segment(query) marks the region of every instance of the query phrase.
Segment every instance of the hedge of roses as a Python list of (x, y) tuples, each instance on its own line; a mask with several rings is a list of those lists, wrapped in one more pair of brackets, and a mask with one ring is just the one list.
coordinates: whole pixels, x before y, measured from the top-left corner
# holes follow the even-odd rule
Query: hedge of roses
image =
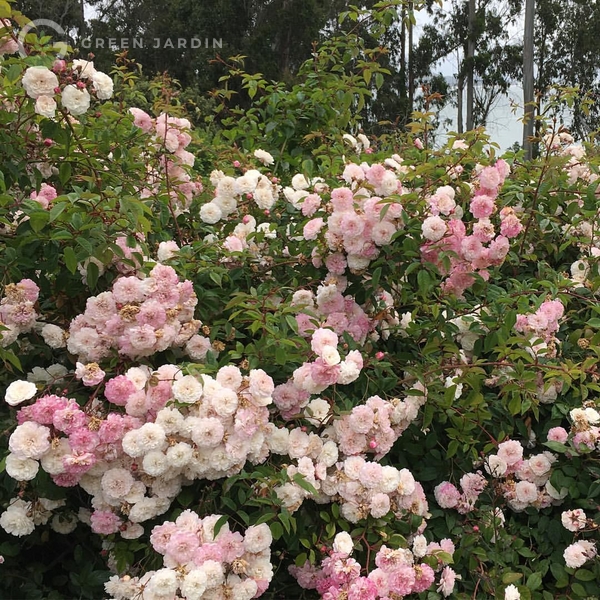
[[(3, 452), (0, 494), (0, 588), (6, 598), (192, 599), (309, 598), (360, 600), (414, 598), (589, 598), (599, 596), (600, 392), (598, 160), (593, 147), (574, 143), (566, 130), (548, 128), (539, 160), (523, 163), (518, 155), (500, 156), (481, 130), (452, 138), (435, 152), (417, 139), (340, 135), (319, 148), (271, 145), (287, 115), (274, 109), (263, 137), (257, 140), (254, 117), (229, 128), (224, 137), (241, 143), (231, 148), (193, 127), (177, 106), (154, 116), (130, 104), (135, 77), (122, 65), (108, 77), (89, 60), (56, 58), (33, 35), (27, 38), (28, 57), (16, 57), (15, 28), (24, 18), (0, 3), (3, 13), (0, 204), (1, 327)], [(368, 61), (347, 65), (369, 85)], [(269, 105), (277, 92), (266, 87), (256, 106)], [(331, 72), (330, 85), (344, 87), (345, 79)], [(305, 83), (314, 100), (322, 92)]]

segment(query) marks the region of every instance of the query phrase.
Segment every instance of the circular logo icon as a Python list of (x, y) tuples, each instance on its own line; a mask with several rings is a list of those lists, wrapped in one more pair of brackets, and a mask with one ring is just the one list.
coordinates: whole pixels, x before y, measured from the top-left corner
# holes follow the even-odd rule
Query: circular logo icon
[[(26, 24), (19, 33), (18, 38), (19, 54), (20, 52), (21, 57), (26, 57), (27, 55), (24, 45), (26, 35), (33, 29), (50, 29), (56, 31), (60, 37), (66, 37), (66, 32), (59, 24), (51, 20), (45, 19), (36, 19)], [(53, 44), (53, 46), (57, 51), (57, 56), (60, 58), (64, 57), (68, 52), (68, 44), (64, 41), (58, 41)]]

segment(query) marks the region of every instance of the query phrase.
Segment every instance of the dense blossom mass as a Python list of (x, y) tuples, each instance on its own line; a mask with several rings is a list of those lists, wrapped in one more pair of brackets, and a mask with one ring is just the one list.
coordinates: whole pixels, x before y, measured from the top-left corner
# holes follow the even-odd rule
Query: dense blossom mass
[[(164, 81), (154, 102), (131, 108), (135, 80), (124, 57), (109, 77), (86, 59), (7, 56), (20, 48), (6, 19), (0, 37), (1, 119), (0, 239), (3, 274), (0, 314), (5, 444), (0, 515), (2, 568), (45, 541), (74, 545), (77, 565), (91, 554), (104, 568), (73, 573), (68, 593), (88, 585), (116, 600), (237, 600), (310, 594), (325, 600), (393, 600), (420, 595), (431, 597), (592, 598), (598, 578), (598, 454), (600, 450), (598, 272), (600, 252), (597, 159), (560, 127), (544, 134), (540, 161), (526, 164), (514, 153), (500, 158), (481, 132), (470, 132), (432, 151), (428, 138), (370, 138), (353, 128), (329, 127), (319, 150), (306, 150), (314, 131), (295, 146), (271, 141), (290, 130), (275, 119), (282, 96), (265, 95), (243, 118), (271, 115), (270, 128), (254, 123), (251, 142), (203, 140)], [(50, 595), (50, 585), (40, 575), (30, 596)], [(251, 78), (240, 90), (266, 85)]]

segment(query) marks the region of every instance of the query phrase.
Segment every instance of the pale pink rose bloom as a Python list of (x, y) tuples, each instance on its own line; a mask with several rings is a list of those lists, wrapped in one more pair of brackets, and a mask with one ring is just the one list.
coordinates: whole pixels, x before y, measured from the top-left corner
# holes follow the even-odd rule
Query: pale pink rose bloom
[(518, 501), (523, 503), (530, 504), (536, 501), (538, 497), (538, 489), (536, 485), (528, 481), (519, 481), (515, 487), (515, 491), (516, 497)]
[(495, 206), (493, 198), (487, 195), (482, 194), (474, 197), (470, 204), (470, 208), (471, 212), (475, 218), (480, 219), (488, 218), (493, 214)]
[(538, 454), (529, 458), (529, 467), (532, 473), (536, 476), (541, 476), (545, 475), (549, 473), (551, 469), (551, 463), (547, 456), (543, 454)]
[(567, 567), (572, 568), (580, 568), (584, 563), (593, 558), (598, 554), (594, 543), (585, 540), (581, 540), (565, 548), (563, 555)]
[(361, 181), (365, 178), (365, 174), (363, 170), (360, 166), (353, 163), (351, 163), (346, 166), (342, 175), (342, 179), (348, 183), (350, 183), (354, 180), (357, 181)]
[(91, 516), (91, 526), (93, 531), (98, 534), (107, 535), (117, 532), (122, 522), (120, 518), (114, 513), (110, 511), (103, 511), (95, 510)]
[(62, 104), (72, 115), (77, 116), (84, 114), (89, 108), (91, 99), (89, 93), (86, 88), (80, 89), (72, 84), (67, 84), (62, 91), (61, 100)]
[(337, 188), (331, 191), (331, 200), (330, 200), (335, 212), (342, 212), (349, 211), (353, 210), (354, 200), (352, 191), (348, 188)]
[(324, 219), (320, 217), (310, 220), (304, 227), (303, 232), (303, 236), (305, 240), (314, 240), (317, 238), (318, 234), (324, 225)]
[(460, 139), (458, 139), (453, 142), (452, 149), (455, 150), (465, 150), (469, 148), (468, 144), (464, 140)]
[(501, 234), (509, 238), (513, 238), (517, 236), (522, 231), (523, 227), (520, 221), (516, 215), (512, 215), (502, 220), (501, 225)]
[(489, 456), (485, 465), (485, 470), (489, 473), (494, 477), (498, 478), (503, 476), (506, 472), (508, 467), (507, 463), (500, 457), (496, 455)]
[(443, 482), (434, 488), (434, 495), (437, 502), (441, 508), (453, 508), (457, 506), (460, 500), (461, 495), (457, 488), (451, 482)]
[(313, 334), (311, 340), (311, 348), (316, 354), (320, 355), (325, 346), (331, 346), (336, 347), (338, 343), (338, 336), (334, 331), (324, 328), (318, 328)]
[(561, 515), (561, 521), (564, 527), (571, 532), (575, 532), (579, 530), (584, 529), (586, 525), (587, 517), (585, 513), (582, 509), (573, 509), (575, 510), (564, 511)]
[(309, 217), (313, 215), (321, 205), (321, 197), (317, 194), (310, 194), (303, 199), (301, 207), (302, 214), (307, 217)]
[(473, 236), (466, 236), (462, 241), (461, 245), (461, 249), (464, 259), (468, 261), (472, 262), (478, 259), (481, 255), (484, 249), (482, 244), (480, 240)]
[(549, 430), (547, 436), (549, 441), (554, 441), (562, 443), (566, 442), (568, 438), (568, 433), (564, 428), (560, 427), (554, 427)]
[[(36, 302), (38, 298), (39, 294), (39, 288), (32, 280), (28, 279), (23, 279), (17, 284), (17, 288), (25, 295), (25, 299), (30, 302)], [(51, 186), (46, 186), (52, 189)], [(44, 184), (42, 184), (43, 189)]]
[(77, 379), (81, 379), (85, 386), (94, 386), (98, 385), (103, 381), (106, 374), (98, 365), (97, 363), (90, 363), (84, 364), (77, 361), (75, 373)]
[(510, 467), (522, 460), (523, 455), (523, 447), (519, 442), (512, 440), (507, 440), (499, 444), (498, 449), (498, 456), (504, 460)]
[(329, 272), (335, 275), (341, 275), (344, 273), (347, 266), (347, 262), (345, 256), (341, 253), (335, 253), (330, 255), (325, 259), (325, 264)]
[(214, 447), (221, 443), (225, 432), (222, 424), (220, 420), (212, 417), (207, 418), (199, 418), (193, 429), (191, 432), (191, 438), (194, 443), (202, 448), (209, 448)]
[[(5, 54), (13, 54), (17, 52), (19, 48), (18, 44), (14, 39), (10, 39), (7, 41), (3, 41), (0, 47), (0, 55)], [(3, 558), (0, 562), (0, 565), (3, 561)]]
[(42, 207), (47, 209), (52, 201), (57, 198), (57, 194), (56, 190), (53, 186), (43, 183), (42, 184), (39, 193), (34, 191), (30, 194), (30, 198), (36, 200)]
[(520, 600), (521, 597), (517, 587), (515, 585), (511, 584), (506, 587), (505, 590), (504, 596), (504, 600)]
[(261, 369), (254, 369), (250, 371), (248, 379), (249, 383), (249, 391), (251, 395), (257, 399), (264, 399), (271, 398), (274, 391), (274, 383), (271, 377)]
[(460, 485), (467, 500), (471, 501), (475, 501), (487, 485), (487, 480), (479, 473), (467, 473), (460, 478)]
[(422, 234), (425, 239), (434, 242), (438, 241), (443, 238), (447, 231), (447, 224), (438, 216), (430, 216), (425, 219), (422, 225)]
[(29, 458), (36, 459), (41, 458), (50, 448), (50, 430), (49, 428), (30, 421), (27, 421), (17, 427), (11, 435), (9, 439), (9, 451), (18, 458), (23, 459)]
[(143, 110), (133, 107), (128, 110), (134, 116), (134, 125), (140, 128), (147, 133), (151, 132), (154, 127), (153, 119), (146, 113)]
[(372, 496), (369, 507), (370, 513), (374, 518), (380, 518), (384, 516), (389, 512), (390, 508), (390, 499), (388, 495), (383, 493), (378, 493)]
[(272, 542), (272, 535), (269, 526), (264, 523), (257, 525), (251, 526), (247, 528), (244, 537), (244, 547), (248, 552), (255, 553), (261, 552), (269, 548)]
[(437, 591), (441, 593), (444, 597), (448, 597), (454, 590), (456, 574), (450, 566), (445, 566), (440, 577), (439, 584)]
[(170, 536), (165, 549), (165, 555), (180, 564), (186, 564), (192, 560), (195, 552), (200, 546), (200, 541), (197, 534), (187, 531), (175, 531)]
[(479, 176), (479, 180), (481, 187), (491, 191), (496, 191), (497, 188), (503, 183), (503, 179), (497, 169), (493, 167), (485, 167), (481, 172)]
[(241, 239), (234, 235), (230, 235), (224, 240), (223, 247), (230, 252), (242, 252), (247, 245)]
[(371, 237), (374, 243), (379, 246), (389, 244), (392, 238), (396, 231), (396, 227), (388, 221), (384, 221), (374, 224), (371, 233)]

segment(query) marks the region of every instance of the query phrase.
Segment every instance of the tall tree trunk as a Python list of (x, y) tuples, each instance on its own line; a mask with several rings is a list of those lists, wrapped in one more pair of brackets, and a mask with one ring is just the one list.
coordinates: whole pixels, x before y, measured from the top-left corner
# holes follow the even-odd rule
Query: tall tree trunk
[(408, 91), (409, 113), (412, 114), (414, 102), (414, 69), (413, 46), (413, 23), (412, 25), (414, 3), (411, 0), (408, 4), (408, 13), (409, 17), (408, 28)]
[(457, 82), (457, 132), (461, 134), (464, 132), (463, 111), (463, 101), (464, 83), (464, 79), (463, 75), (459, 75)]
[(474, 66), (475, 44), (475, 23), (476, 9), (475, 0), (469, 0), (468, 11), (468, 34), (467, 55), (466, 59), (467, 63), (467, 96), (466, 119), (466, 126), (469, 131), (473, 129), (474, 125), (473, 115), (474, 101)]
[(523, 147), (525, 151), (525, 158), (529, 160), (533, 157), (533, 150), (532, 143), (529, 138), (533, 136), (534, 128), (534, 73), (533, 64), (534, 42), (533, 38), (534, 30), (535, 6), (535, 0), (526, 0), (525, 9), (524, 39), (523, 60), (523, 91), (524, 113), (523, 136)]
[(403, 3), (401, 11), (401, 22), (400, 41), (401, 45), (400, 56), (400, 74), (402, 89), (402, 96), (406, 98), (407, 86), (407, 68), (406, 45), (407, 27), (406, 22), (407, 14), (405, 5)]

